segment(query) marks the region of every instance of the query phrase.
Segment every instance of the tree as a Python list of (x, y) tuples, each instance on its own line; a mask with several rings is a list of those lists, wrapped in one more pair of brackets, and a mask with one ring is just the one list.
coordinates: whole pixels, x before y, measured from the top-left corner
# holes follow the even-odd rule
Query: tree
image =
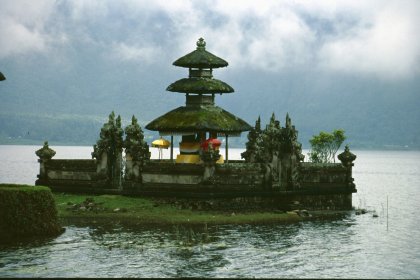
[(318, 135), (314, 135), (310, 140), (311, 148), (311, 152), (309, 153), (309, 157), (312, 162), (318, 163), (322, 163), (335, 162), (335, 156), (339, 148), (346, 138), (344, 134), (344, 130), (340, 129), (337, 129), (330, 133), (322, 131)]

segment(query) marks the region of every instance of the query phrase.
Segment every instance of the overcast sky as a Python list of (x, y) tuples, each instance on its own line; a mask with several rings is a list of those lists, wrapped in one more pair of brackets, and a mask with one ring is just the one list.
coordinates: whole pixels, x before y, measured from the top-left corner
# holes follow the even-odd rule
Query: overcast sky
[(308, 68), (352, 74), (356, 73), (389, 80), (403, 80), (420, 74), (420, 1), (382, 1), (309, 1), (247, 1), (243, 0), (199, 1), (177, 1), (173, 0), (151, 1), (129, 0), (110, 1), (102, 0), (93, 1), (83, 0), (60, 1), (48, 0), (2, 0), (0, 10), (0, 60), (25, 60), (31, 56), (48, 55), (52, 63), (69, 63), (63, 54), (70, 49), (80, 46), (96, 48), (103, 57), (121, 63), (140, 63), (150, 65), (160, 58), (166, 63), (192, 50), (198, 37), (204, 37), (210, 51), (226, 59), (232, 68), (253, 67), (262, 71), (277, 72), (292, 68)]

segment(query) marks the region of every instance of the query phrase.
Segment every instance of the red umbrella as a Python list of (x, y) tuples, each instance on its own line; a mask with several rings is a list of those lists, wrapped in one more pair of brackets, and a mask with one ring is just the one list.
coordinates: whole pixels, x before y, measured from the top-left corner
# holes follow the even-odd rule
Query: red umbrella
[(221, 141), (215, 138), (210, 138), (206, 140), (207, 141), (202, 142), (201, 146), (203, 150), (207, 150), (210, 143), (214, 149), (219, 149), (219, 148), (221, 145)]

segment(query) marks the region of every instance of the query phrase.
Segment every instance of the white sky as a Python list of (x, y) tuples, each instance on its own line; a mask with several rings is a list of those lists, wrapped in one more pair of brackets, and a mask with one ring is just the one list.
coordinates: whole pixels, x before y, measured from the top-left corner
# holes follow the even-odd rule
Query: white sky
[(41, 54), (58, 53), (75, 45), (84, 44), (94, 48), (98, 46), (108, 46), (100, 49), (118, 61), (153, 63), (152, 59), (173, 52), (173, 58), (193, 50), (194, 44), (200, 36), (206, 38), (208, 50), (228, 60), (232, 67), (255, 67), (261, 70), (276, 72), (287, 68), (304, 67), (318, 68), (323, 71), (328, 71), (367, 75), (388, 79), (404, 79), (420, 74), (420, 1), (415, 0), (379, 1), (305, 1), (301, 0), (291, 1), (242, 0), (196, 1), (167, 0), (151, 1), (121, 0), (117, 1), (95, 0), (64, 1), (42, 0), (2, 0), (0, 8), (0, 64), (2, 59), (12, 59)]

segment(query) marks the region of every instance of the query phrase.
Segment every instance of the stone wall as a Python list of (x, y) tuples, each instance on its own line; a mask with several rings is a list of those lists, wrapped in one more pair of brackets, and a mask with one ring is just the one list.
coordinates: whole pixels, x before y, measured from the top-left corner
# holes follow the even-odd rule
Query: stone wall
[(50, 180), (71, 180), (86, 181), (90, 182), (96, 180), (97, 176), (96, 173), (97, 169), (96, 164), (96, 160), (86, 160), (76, 159), (72, 160), (56, 159), (52, 159), (46, 163), (47, 179)]
[(38, 175), (38, 180), (36, 181), (36, 185), (44, 185), (50, 187), (53, 191), (76, 192), (104, 193), (106, 189), (110, 189), (106, 180), (102, 178), (97, 172), (97, 165), (96, 160), (68, 159), (51, 159), (42, 161), (43, 167), (42, 174)]
[(236, 161), (225, 164), (216, 165), (216, 168), (214, 176), (214, 185), (220, 186), (221, 188), (229, 190), (237, 190), (239, 189), (243, 191), (252, 190), (261, 190), (263, 186), (263, 172), (260, 164), (257, 164), (241, 162)]
[(300, 186), (302, 190), (303, 189), (314, 192), (347, 192), (345, 191), (352, 192), (357, 191), (351, 186), (349, 186), (349, 180), (348, 176), (349, 172), (349, 168), (340, 163), (323, 163), (325, 164), (304, 162), (299, 165), (300, 182)]
[[(356, 191), (352, 176), (353, 156), (348, 152), (341, 154), (347, 157), (340, 163), (320, 164), (301, 162), (294, 160), (281, 161), (274, 157), (272, 162), (268, 163), (247, 162), (238, 160), (223, 164), (216, 164), (216, 157), (201, 164), (187, 164), (177, 163), (167, 160), (151, 160), (147, 159), (142, 161), (131, 160), (126, 162), (126, 172), (129, 176), (111, 177), (120, 173), (110, 172), (106, 154), (102, 154), (101, 159), (87, 160), (55, 160), (50, 158), (56, 153), (48, 147), (47, 141), (43, 148), (36, 153), (40, 158), (40, 173), (35, 184), (49, 186), (53, 191), (100, 194), (122, 194), (169, 198), (181, 201), (185, 198), (189, 207), (216, 209), (280, 209), (287, 210), (292, 203), (299, 201), (298, 205), (308, 209), (351, 209), (351, 194)], [(293, 159), (294, 155), (286, 157)]]

